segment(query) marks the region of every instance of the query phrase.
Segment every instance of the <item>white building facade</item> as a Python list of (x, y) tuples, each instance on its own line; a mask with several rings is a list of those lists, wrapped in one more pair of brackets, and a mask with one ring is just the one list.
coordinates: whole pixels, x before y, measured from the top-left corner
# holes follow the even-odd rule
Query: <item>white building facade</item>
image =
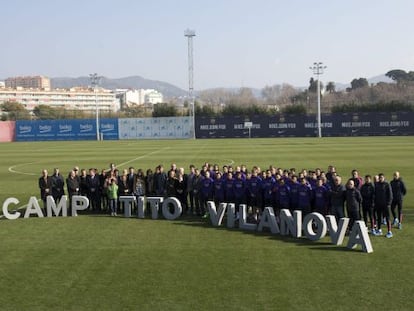
[(0, 104), (9, 101), (17, 102), (25, 106), (27, 110), (32, 111), (36, 106), (43, 105), (47, 105), (55, 108), (60, 107), (73, 110), (94, 111), (98, 105), (99, 110), (106, 111), (118, 111), (120, 108), (120, 104), (115, 94), (109, 90), (97, 89), (95, 93), (92, 89), (74, 88), (66, 90), (56, 89), (51, 91), (17, 88), (0, 88)]
[(162, 103), (164, 99), (162, 94), (156, 90), (152, 89), (140, 89), (134, 90), (118, 89), (117, 91), (116, 89), (117, 97), (120, 99), (122, 108), (123, 107), (140, 106), (149, 104), (153, 105), (158, 103)]

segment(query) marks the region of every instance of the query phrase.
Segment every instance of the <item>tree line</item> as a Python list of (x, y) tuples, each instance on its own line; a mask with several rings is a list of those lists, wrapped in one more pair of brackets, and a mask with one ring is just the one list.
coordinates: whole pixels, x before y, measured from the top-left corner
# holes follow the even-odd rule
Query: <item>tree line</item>
[[(241, 88), (236, 90), (216, 89), (202, 91), (198, 93), (194, 106), (195, 114), (199, 116), (252, 115), (272, 115), (280, 113), (289, 114), (305, 114), (316, 113), (317, 93), (317, 80), (311, 77), (307, 88), (298, 89), (288, 84), (266, 86), (260, 90), (260, 94), (255, 94), (251, 88)], [(397, 69), (387, 72), (386, 76), (394, 81), (390, 83), (382, 82), (370, 85), (367, 79), (362, 77), (353, 79), (345, 90), (337, 90), (334, 82), (330, 81), (324, 85), (321, 81), (321, 108), (323, 113), (340, 112), (361, 112), (378, 111), (382, 112), (403, 111), (414, 111), (414, 72)], [(69, 110), (61, 107), (57, 108), (45, 105), (39, 105), (30, 113), (21, 103), (13, 102), (6, 102), (0, 105), (1, 112), (1, 120), (36, 119), (68, 119), (95, 118), (95, 111)], [(172, 99), (167, 103), (155, 104), (151, 109), (144, 106), (135, 106), (123, 107), (117, 112), (106, 111), (100, 110), (101, 118), (186, 116), (190, 115), (193, 107), (189, 102), (179, 103), (177, 99)]]

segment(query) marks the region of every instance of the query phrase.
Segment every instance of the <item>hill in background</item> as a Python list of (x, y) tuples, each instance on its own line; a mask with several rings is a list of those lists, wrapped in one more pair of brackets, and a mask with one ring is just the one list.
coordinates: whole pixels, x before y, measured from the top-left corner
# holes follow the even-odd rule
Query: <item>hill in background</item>
[[(104, 88), (113, 90), (118, 89), (155, 89), (162, 93), (165, 97), (176, 97), (185, 96), (188, 92), (171, 84), (164, 82), (155, 80), (151, 80), (138, 76), (131, 76), (127, 77), (113, 79), (105, 77), (102, 78), (100, 82), (100, 86)], [(87, 86), (91, 85), (89, 77), (80, 77), (76, 78), (62, 77), (55, 78), (51, 78), (51, 82), (52, 88), (69, 88), (77, 86)]]
[[(112, 78), (103, 77), (100, 82), (101, 87), (112, 90), (119, 89), (154, 89), (159, 91), (167, 98), (182, 97), (187, 96), (188, 91), (166, 82), (155, 80), (146, 79), (140, 76), (128, 76), (130, 77)], [(86, 76), (85, 76), (75, 78), (69, 77), (61, 77), (51, 78), (51, 82), (52, 88), (68, 88), (80, 86), (90, 86), (90, 78)], [(393, 83), (394, 81), (384, 75), (380, 75), (367, 79), (370, 84), (376, 84), (380, 82)], [(345, 83), (335, 82), (336, 90), (340, 91), (350, 87), (350, 83)], [(213, 88), (206, 90), (199, 90), (195, 91), (195, 94), (204, 91), (219, 89), (226, 90), (232, 92), (237, 92), (240, 88), (235, 87), (233, 88), (219, 88)], [(254, 88), (250, 88), (256, 98), (261, 98), (261, 89)], [(299, 89), (307, 89), (307, 86), (296, 87)], [(329, 81), (322, 81), (326, 83)]]

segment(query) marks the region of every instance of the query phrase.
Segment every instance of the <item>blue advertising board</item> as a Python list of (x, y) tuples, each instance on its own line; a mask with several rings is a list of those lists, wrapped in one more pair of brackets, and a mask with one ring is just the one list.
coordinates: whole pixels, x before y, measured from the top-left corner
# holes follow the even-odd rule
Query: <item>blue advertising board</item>
[[(20, 121), (16, 121), (16, 141), (44, 141), (67, 140), (96, 140), (96, 120), (92, 119), (77, 119), (73, 120), (40, 120), (30, 121), (24, 120)], [(118, 119), (100, 119), (100, 131), (102, 134), (104, 140), (109, 140), (118, 139)]]

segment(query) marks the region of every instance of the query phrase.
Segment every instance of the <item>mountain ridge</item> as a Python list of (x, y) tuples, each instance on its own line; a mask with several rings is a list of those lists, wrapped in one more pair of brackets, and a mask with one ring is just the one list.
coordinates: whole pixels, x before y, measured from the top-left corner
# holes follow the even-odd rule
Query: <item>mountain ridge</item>
[[(104, 88), (113, 90), (118, 89), (155, 89), (162, 93), (165, 97), (176, 97), (185, 96), (188, 92), (176, 86), (166, 82), (155, 80), (147, 79), (137, 75), (130, 76), (117, 78), (101, 77), (99, 85)], [(90, 86), (90, 78), (86, 76), (82, 76), (77, 78), (69, 77), (59, 77), (51, 78), (51, 84), (52, 88), (69, 88), (77, 86)]]
[[(99, 85), (104, 88), (113, 90), (118, 89), (155, 89), (163, 94), (167, 98), (184, 97), (188, 95), (188, 91), (180, 88), (170, 83), (158, 80), (147, 79), (138, 75), (133, 75), (119, 78), (114, 78), (102, 77)], [(50, 79), (52, 88), (69, 88), (79, 86), (90, 86), (90, 78), (87, 76), (81, 76), (79, 77), (55, 77)], [(378, 75), (367, 79), (370, 84), (375, 84), (381, 82), (391, 83), (395, 82), (383, 74), (384, 75)], [(236, 91), (241, 88), (233, 87), (214, 87), (196, 91), (195, 94), (205, 91), (217, 89)], [(350, 83), (335, 82), (336, 90), (339, 91), (345, 90), (346, 88), (350, 87)], [(260, 97), (261, 89), (253, 87), (246, 87), (251, 89), (256, 97)], [(301, 86), (293, 86), (298, 89), (307, 89), (307, 87)], [(325, 85), (328, 81), (324, 81)]]

